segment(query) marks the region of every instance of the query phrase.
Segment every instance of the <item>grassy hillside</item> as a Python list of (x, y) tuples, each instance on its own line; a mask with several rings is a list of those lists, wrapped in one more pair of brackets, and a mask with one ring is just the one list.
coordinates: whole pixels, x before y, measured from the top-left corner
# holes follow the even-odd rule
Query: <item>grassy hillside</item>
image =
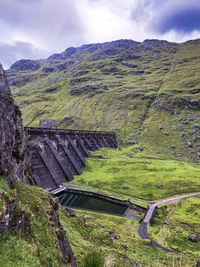
[(139, 151), (143, 149), (135, 145), (114, 150), (110, 149), (105, 149), (97, 151), (88, 159), (82, 175), (75, 178), (74, 182), (78, 184), (90, 186), (98, 188), (101, 190), (107, 190), (108, 192), (119, 193), (148, 200), (154, 200), (185, 193), (196, 192), (200, 191), (200, 166), (197, 164), (191, 164), (180, 161), (172, 160), (168, 160), (167, 157), (162, 157), (157, 154), (154, 154), (150, 151)]
[(22, 111), (25, 124), (29, 126), (38, 126), (40, 119), (56, 119), (59, 123), (59, 127), (79, 129), (110, 130), (117, 131), (120, 142), (133, 143), (140, 143), (144, 146), (160, 153), (166, 154), (170, 157), (200, 161), (199, 151), (200, 147), (200, 85), (199, 68), (200, 40), (195, 40), (179, 44), (156, 40), (147, 40), (142, 43), (138, 43), (130, 40), (120, 40), (109, 43), (85, 45), (79, 48), (70, 48), (60, 54), (53, 55), (45, 60), (26, 62), (20, 61), (12, 65), (11, 69), (7, 72), (15, 99)]
[(0, 246), (1, 247), (0, 254), (0, 266), (5, 267), (19, 267), (60, 266), (70, 266), (65, 264), (64, 263), (59, 249), (58, 240), (56, 234), (57, 228), (53, 226), (53, 222), (50, 220), (50, 216), (52, 207), (50, 203), (48, 193), (38, 188), (28, 186), (19, 182), (15, 182), (15, 189), (8, 189), (4, 180), (0, 177), (0, 215), (4, 212), (7, 203), (10, 202), (13, 208), (10, 208), (10, 212), (13, 213), (13, 218), (9, 218), (9, 215), (5, 216), (8, 221), (12, 220), (10, 224), (10, 229), (6, 232), (2, 233), (3, 222), (1, 225)]
[[(116, 216), (100, 214), (83, 211), (77, 211), (75, 217), (70, 216), (60, 207), (58, 211), (60, 221), (66, 232), (78, 262), (78, 267), (81, 267), (84, 259), (89, 251), (93, 251), (98, 255), (102, 255), (102, 257), (112, 259), (113, 267), (149, 266), (170, 266), (174, 263), (178, 266), (190, 267), (195, 265), (198, 255), (186, 249), (175, 255), (167, 254), (161, 250), (149, 246), (148, 242), (140, 239), (137, 233), (138, 221), (131, 221), (127, 219)], [(15, 188), (11, 190), (7, 188), (3, 179), (0, 179), (0, 214), (4, 209), (4, 202), (2, 192), (12, 201), (17, 203), (15, 215), (13, 219), (12, 230), (7, 234), (1, 234), (0, 239), (1, 250), (0, 253), (0, 266), (14, 266), (12, 267), (21, 266), (27, 267), (32, 266), (51, 266), (55, 267), (60, 266), (68, 266), (63, 263), (59, 249), (56, 234), (57, 229), (53, 227), (50, 219), (51, 209), (48, 193), (39, 188), (32, 186), (25, 185), (19, 182), (15, 182)], [(23, 213), (28, 218), (23, 226), (23, 231), (14, 229), (18, 220), (18, 216)]]
[[(137, 233), (137, 225), (127, 219), (114, 216), (80, 211), (77, 212), (77, 216), (73, 218), (66, 217), (62, 210), (60, 214), (61, 221), (67, 232), (72, 245), (79, 262), (81, 262), (86, 254), (90, 251), (94, 250), (106, 257), (110, 257), (114, 259), (114, 267), (148, 266), (157, 267), (165, 266), (172, 267), (174, 262), (176, 267), (182, 266), (186, 267), (195, 267), (198, 257), (198, 248), (196, 248), (196, 252), (186, 248), (180, 251), (182, 252), (175, 254), (169, 254), (159, 249), (151, 247), (148, 242), (140, 239)], [(110, 233), (115, 233), (117, 237), (112, 240)]]

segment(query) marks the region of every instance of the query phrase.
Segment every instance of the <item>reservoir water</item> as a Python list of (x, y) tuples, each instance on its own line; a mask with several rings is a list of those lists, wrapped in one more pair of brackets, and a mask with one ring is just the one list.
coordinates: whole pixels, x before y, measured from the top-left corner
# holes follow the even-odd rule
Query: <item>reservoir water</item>
[(104, 199), (100, 199), (93, 196), (84, 196), (80, 194), (68, 192), (66, 191), (62, 191), (55, 195), (59, 198), (59, 200), (60, 204), (65, 207), (69, 207), (99, 212), (111, 214), (116, 215), (123, 215), (125, 211), (129, 208), (125, 205), (119, 203), (113, 203), (109, 201)]

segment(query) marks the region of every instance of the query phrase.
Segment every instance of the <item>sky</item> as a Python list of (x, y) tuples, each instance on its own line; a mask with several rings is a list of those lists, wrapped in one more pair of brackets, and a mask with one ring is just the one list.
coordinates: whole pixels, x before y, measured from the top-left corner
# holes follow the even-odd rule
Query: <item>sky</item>
[(0, 0), (0, 61), (6, 69), (17, 60), (22, 59), (34, 59), (45, 58), (56, 52), (62, 52), (67, 48), (72, 46), (76, 47), (88, 43), (93, 43), (109, 41), (121, 39), (131, 39), (137, 41), (142, 41), (146, 39), (162, 39), (175, 42), (183, 42), (190, 39), (200, 38), (200, 0)]

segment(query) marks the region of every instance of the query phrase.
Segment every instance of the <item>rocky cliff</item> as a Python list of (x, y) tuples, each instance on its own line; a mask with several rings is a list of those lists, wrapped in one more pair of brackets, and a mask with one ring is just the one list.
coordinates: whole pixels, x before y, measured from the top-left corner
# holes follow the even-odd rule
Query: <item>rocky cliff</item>
[[(0, 266), (10, 266), (10, 261), (15, 266), (44, 266), (51, 265), (58, 266), (67, 266), (76, 267), (76, 261), (65, 231), (60, 223), (58, 213), (57, 215), (58, 204), (49, 196), (47, 192), (43, 192), (39, 189), (25, 185), (19, 182), (14, 182), (14, 180), (26, 181), (25, 173), (26, 169), (26, 163), (28, 160), (26, 150), (26, 140), (19, 108), (14, 104), (8, 82), (4, 71), (0, 63), (0, 235), (7, 235), (6, 239), (0, 239), (0, 245), (3, 251), (6, 247), (6, 256)], [(46, 249), (51, 251), (52, 255), (47, 260), (41, 252)], [(15, 251), (6, 243), (15, 236)], [(7, 184), (14, 189), (9, 190), (4, 181), (1, 181), (2, 177), (6, 179)], [(29, 249), (31, 246), (35, 247), (30, 252)], [(26, 252), (22, 252), (26, 245)], [(0, 257), (5, 257), (3, 252)], [(45, 250), (45, 255), (49, 252)], [(25, 257), (23, 253), (28, 253)], [(22, 243), (18, 246), (21, 241)]]
[(25, 180), (25, 174), (24, 176), (25, 166), (24, 150), (25, 148), (25, 139), (24, 132), (22, 124), (21, 114), (19, 108), (14, 104), (8, 82), (1, 64), (0, 65), (0, 175), (6, 178), (9, 185), (11, 185), (12, 180), (15, 179)]

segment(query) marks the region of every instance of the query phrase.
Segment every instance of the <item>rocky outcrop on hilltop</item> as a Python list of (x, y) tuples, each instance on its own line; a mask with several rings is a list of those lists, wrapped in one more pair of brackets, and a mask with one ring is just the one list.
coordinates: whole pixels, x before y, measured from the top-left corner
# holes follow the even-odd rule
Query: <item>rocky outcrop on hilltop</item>
[(20, 110), (17, 106), (15, 106), (12, 98), (8, 82), (1, 64), (0, 65), (0, 176), (6, 177), (8, 184), (11, 185), (12, 180), (16, 178), (24, 181), (25, 179), (24, 170), (25, 172), (25, 160), (24, 156), (25, 144), (25, 139)]
[(33, 60), (23, 59), (18, 61), (17, 61), (13, 64), (12, 64), (10, 68), (11, 70), (20, 71), (34, 71), (38, 69), (39, 67), (40, 69), (40, 64)]

